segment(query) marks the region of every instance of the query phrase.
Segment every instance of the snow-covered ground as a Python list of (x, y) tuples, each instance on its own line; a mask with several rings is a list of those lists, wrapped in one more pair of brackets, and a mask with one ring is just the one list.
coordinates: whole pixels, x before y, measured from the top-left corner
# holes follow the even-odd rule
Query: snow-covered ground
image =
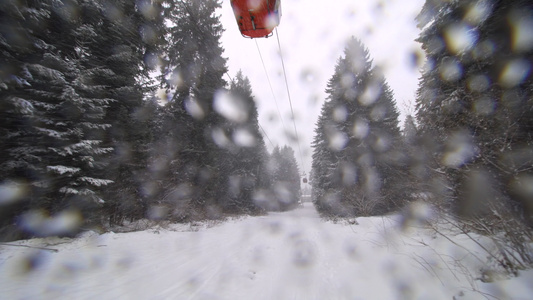
[(478, 280), (486, 255), (468, 236), (450, 233), (451, 241), (427, 228), (399, 226), (398, 217), (359, 218), (354, 222), (323, 222), (311, 204), (307, 202), (304, 207), (288, 212), (232, 220), (209, 228), (204, 226), (195, 231), (186, 226), (174, 226), (129, 233), (86, 233), (75, 239), (48, 238), (14, 242), (9, 244), (57, 249), (57, 252), (31, 248), (0, 245), (0, 298), (5, 299), (449, 299), (533, 299), (533, 271), (523, 272), (517, 277), (488, 284)]

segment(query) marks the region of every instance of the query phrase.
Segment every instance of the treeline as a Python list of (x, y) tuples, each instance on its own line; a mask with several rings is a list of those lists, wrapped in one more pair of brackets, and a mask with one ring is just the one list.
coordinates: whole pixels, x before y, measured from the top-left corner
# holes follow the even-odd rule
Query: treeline
[(295, 162), (288, 174), (278, 166), (287, 166), (283, 159), (296, 160), (288, 154), (278, 158), (280, 149), (269, 155), (259, 130), (257, 111), (248, 79), (239, 73), (230, 84), (222, 78), (228, 71), (219, 38), (223, 30), (215, 10), (221, 6), (218, 0), (194, 1), (167, 0), (155, 1), (97, 0), (25, 1), (6, 0), (0, 4), (0, 170), (0, 214), (3, 239), (10, 233), (33, 235), (65, 234), (93, 226), (107, 226), (141, 218), (164, 219), (178, 221), (221, 217), (224, 213), (258, 214), (267, 208), (265, 195), (278, 195), (284, 209), (299, 200), (299, 176)]
[[(328, 94), (315, 130), (312, 176), (313, 202), (324, 215), (346, 216), (376, 215), (398, 210), (411, 201), (429, 201), (433, 207), (464, 220), (476, 220), (475, 229), (485, 232), (521, 228), (519, 224), (533, 225), (533, 134), (533, 41), (531, 34), (533, 7), (530, 1), (470, 1), (427, 1), (417, 19), (422, 31), (417, 41), (421, 43), (427, 59), (416, 96), (416, 115), (407, 117), (402, 135), (398, 126), (398, 116), (393, 95), (378, 68), (372, 66), (368, 51), (360, 41), (353, 39), (348, 43), (328, 84)], [(519, 244), (526, 240), (520, 233), (516, 238)]]

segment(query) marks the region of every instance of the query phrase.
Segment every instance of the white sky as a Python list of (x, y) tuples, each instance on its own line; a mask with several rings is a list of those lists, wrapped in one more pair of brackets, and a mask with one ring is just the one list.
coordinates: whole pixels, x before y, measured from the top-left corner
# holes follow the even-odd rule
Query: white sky
[[(419, 44), (413, 40), (420, 34), (414, 19), (420, 10), (425, 0), (384, 0), (380, 1), (352, 0), (319, 1), (313, 0), (281, 0), (282, 16), (278, 30), (301, 147), (304, 167), (301, 171), (310, 172), (312, 150), (311, 144), (314, 134), (315, 124), (326, 96), (324, 91), (328, 81), (332, 75), (337, 59), (342, 55), (346, 40), (353, 36), (361, 40), (368, 48), (374, 63), (384, 68), (385, 76), (394, 93), (401, 115), (401, 126), (406, 113), (412, 112), (418, 82), (420, 65), (415, 65), (412, 58), (414, 53), (422, 54)], [(297, 144), (285, 134), (285, 130), (294, 133), (289, 104), (276, 37), (256, 39), (252, 40), (242, 37), (238, 29), (229, 0), (224, 0), (220, 12), (222, 24), (226, 30), (222, 36), (222, 42), (228, 62), (229, 73), (233, 78), (239, 69), (250, 79), (259, 114), (259, 122), (275, 145), (289, 145), (293, 147), (299, 166), (301, 161)], [(256, 40), (260, 48), (275, 96), (274, 100), (256, 45)], [(276, 100), (285, 125), (284, 129), (276, 106)], [(265, 139), (268, 149), (272, 149), (269, 140)]]

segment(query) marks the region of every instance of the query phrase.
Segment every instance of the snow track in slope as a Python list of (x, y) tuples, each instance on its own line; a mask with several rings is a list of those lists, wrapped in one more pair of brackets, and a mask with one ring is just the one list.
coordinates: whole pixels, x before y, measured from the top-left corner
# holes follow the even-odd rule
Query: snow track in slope
[[(310, 203), (301, 208), (287, 212), (229, 221), (218, 226), (194, 232), (180, 232), (164, 230), (114, 234), (93, 235), (87, 234), (78, 239), (61, 241), (52, 246), (60, 251), (56, 253), (26, 248), (0, 246), (0, 290), (4, 299), (429, 299), (495, 299), (486, 294), (496, 294), (505, 299), (515, 299), (508, 294), (531, 295), (533, 291), (527, 279), (533, 278), (533, 272), (526, 272), (515, 280), (491, 284), (482, 284), (474, 279), (480, 265), (472, 256), (449, 241), (421, 227), (401, 233), (394, 218), (357, 218), (358, 225), (339, 224), (323, 222)], [(462, 235), (452, 237), (475, 254), (479, 250)], [(36, 239), (17, 242), (29, 246), (46, 246), (50, 239)], [(483, 290), (484, 296), (474, 290)], [(506, 284), (511, 284), (512, 289), (506, 288)]]

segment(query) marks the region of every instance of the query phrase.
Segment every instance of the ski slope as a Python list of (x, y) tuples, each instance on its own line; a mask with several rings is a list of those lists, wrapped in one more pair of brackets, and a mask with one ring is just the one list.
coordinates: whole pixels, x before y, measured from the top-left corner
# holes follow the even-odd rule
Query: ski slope
[[(355, 222), (323, 222), (310, 202), (303, 207), (292, 211), (231, 220), (213, 227), (169, 226), (130, 233), (86, 233), (76, 239), (58, 238), (36, 239), (15, 242), (0, 246), (0, 298), (5, 299), (449, 299), (530, 299), (533, 294), (533, 271), (522, 272), (518, 277), (484, 284), (478, 279), (483, 263), (476, 256), (483, 257), (483, 253), (472, 240), (463, 235), (454, 235), (451, 241), (426, 228), (414, 227), (406, 229), (399, 226), (399, 217), (358, 218)], [(20, 246), (41, 247), (58, 250), (57, 252)]]

